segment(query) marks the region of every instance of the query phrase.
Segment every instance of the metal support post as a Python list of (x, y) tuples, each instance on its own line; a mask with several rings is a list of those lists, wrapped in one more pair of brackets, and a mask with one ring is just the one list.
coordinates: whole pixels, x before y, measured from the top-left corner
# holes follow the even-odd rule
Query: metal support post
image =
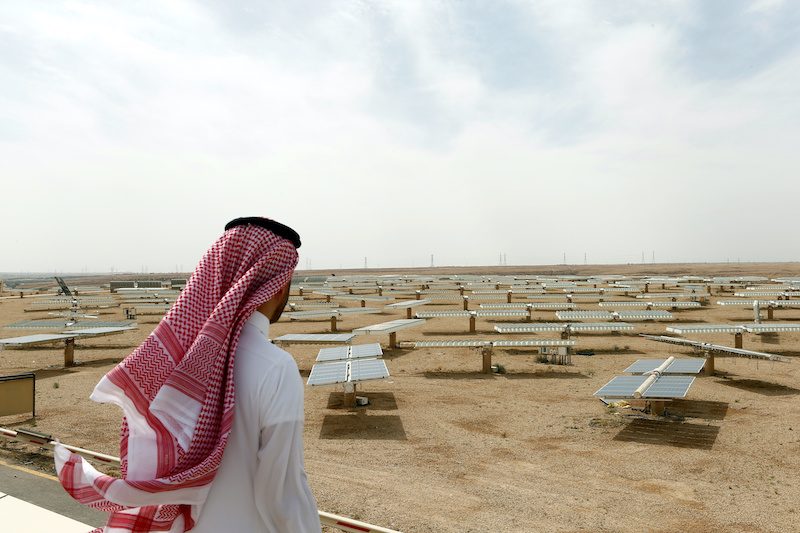
[(397, 347), (397, 332), (391, 332), (389, 335), (389, 348), (392, 349), (396, 349)]
[(344, 406), (348, 408), (352, 408), (356, 407), (356, 383), (346, 383), (344, 386)]
[(482, 360), (482, 373), (487, 374), (492, 374), (492, 361), (493, 347), (490, 345), (481, 348)]
[(69, 338), (65, 340), (64, 361), (64, 367), (70, 367), (74, 365), (74, 358), (75, 338)]
[(666, 402), (662, 401), (649, 401), (651, 414), (658, 416), (664, 416), (665, 412), (665, 406)]
[(740, 332), (738, 332), (734, 334), (735, 340), (735, 348), (737, 348), (741, 349), (743, 346), (743, 334)]
[(706, 351), (705, 354), (706, 361), (704, 367), (704, 373), (709, 376), (714, 375), (715, 371), (715, 360), (713, 352), (709, 351)]

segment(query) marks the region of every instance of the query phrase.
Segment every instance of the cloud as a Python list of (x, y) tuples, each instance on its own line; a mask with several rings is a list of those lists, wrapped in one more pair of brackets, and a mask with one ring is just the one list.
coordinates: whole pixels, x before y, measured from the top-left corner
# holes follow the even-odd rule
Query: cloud
[[(793, 259), (793, 252), (781, 244), (794, 234), (791, 210), (776, 210), (768, 227), (758, 209), (799, 191), (795, 180), (800, 56), (794, 31), (800, 9), (783, 2), (721, 4), (685, 2), (497, 2), (366, 2), (171, 2), (154, 9), (152, 4), (67, 2), (42, 10), (27, 4), (12, 4), (0, 26), (0, 156), (5, 163), (4, 196), (21, 200), (2, 211), (3, 226), (16, 228), (0, 238), (5, 255), (0, 270), (140, 268), (147, 261), (150, 271), (191, 265), (230, 217), (261, 212), (297, 225), (304, 237), (303, 255), (318, 267), (359, 266), (368, 255), (371, 265), (426, 265), (432, 252), (438, 263), (493, 263), (501, 250), (517, 263), (560, 262), (563, 251), (575, 260), (587, 252), (592, 261), (637, 261), (641, 251), (656, 248), (662, 260)], [(82, 242), (79, 258), (74, 252), (73, 238)]]

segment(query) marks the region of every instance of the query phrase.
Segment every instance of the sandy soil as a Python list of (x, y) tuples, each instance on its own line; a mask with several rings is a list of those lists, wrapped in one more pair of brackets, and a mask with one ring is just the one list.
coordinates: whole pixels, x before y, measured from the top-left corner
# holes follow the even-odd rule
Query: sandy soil
[[(577, 348), (596, 350), (595, 356), (573, 356), (573, 366), (538, 364), (532, 352), (498, 351), (494, 360), (507, 368), (506, 375), (481, 375), (479, 354), (471, 349), (385, 350), (392, 381), (367, 383), (361, 392), (372, 400), (367, 408), (345, 409), (335, 388), (306, 388), (305, 442), (308, 477), (322, 509), (405, 531), (795, 531), (800, 529), (800, 384), (800, 360), (785, 364), (718, 357), (716, 376), (699, 378), (684, 401), (673, 403), (665, 420), (626, 410), (614, 412), (592, 397), (592, 393), (640, 357), (690, 356), (689, 349), (655, 343), (630, 335), (580, 335)], [(138, 332), (85, 341), (75, 350), (80, 366), (64, 370), (62, 348), (0, 351), (0, 374), (37, 370), (37, 429), (60, 437), (65, 442), (117, 454), (119, 414), (114, 407), (93, 404), (86, 398), (97, 380), (148, 335), (158, 317), (143, 317)], [(399, 341), (469, 338), (467, 319), (431, 319), (422, 327), (399, 332)], [(712, 305), (704, 309), (673, 312), (681, 323), (752, 321), (752, 310)], [(800, 334), (745, 335), (745, 348), (800, 357)], [(22, 312), (30, 300), (0, 299), (0, 324), (47, 315)], [(329, 321), (282, 322), (273, 326), (273, 336), (291, 332), (328, 332)], [(403, 312), (345, 317), (340, 323), (340, 331), (406, 316)], [(319, 347), (290, 346), (302, 374), (307, 376)], [(493, 332), (494, 321), (479, 319), (477, 338), (553, 338), (552, 334), (502, 336)], [(800, 322), (800, 309), (775, 311), (777, 321)], [(664, 333), (665, 323), (640, 323), (635, 333)], [(732, 346), (732, 335), (701, 335), (695, 338)], [(1, 425), (30, 427), (32, 422), (6, 417)], [(121, 308), (100, 316), (103, 320), (122, 319)], [(28, 331), (0, 329), (0, 337), (18, 336)], [(535, 319), (553, 321), (554, 312), (537, 312)], [(358, 342), (386, 342), (386, 337), (361, 337)], [(3, 457), (30, 458), (5, 450)], [(599, 309), (596, 304), (583, 303), (580, 309)], [(454, 303), (430, 308), (456, 308)]]

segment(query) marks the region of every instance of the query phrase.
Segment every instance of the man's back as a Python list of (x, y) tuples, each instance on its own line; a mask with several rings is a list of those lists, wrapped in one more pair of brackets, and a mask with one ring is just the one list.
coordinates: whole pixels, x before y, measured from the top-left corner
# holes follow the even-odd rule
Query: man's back
[(256, 532), (293, 532), (320, 531), (316, 502), (308, 487), (303, 464), (303, 384), (292, 356), (268, 342), (269, 320), (256, 311), (243, 328), (235, 356), (234, 377), (236, 400), (234, 422), (222, 461), (194, 531), (201, 533), (229, 531)]

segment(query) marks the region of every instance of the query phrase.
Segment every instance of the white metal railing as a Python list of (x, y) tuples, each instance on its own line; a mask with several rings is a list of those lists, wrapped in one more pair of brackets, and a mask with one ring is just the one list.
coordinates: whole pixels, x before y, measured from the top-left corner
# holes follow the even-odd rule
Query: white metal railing
[[(401, 533), (397, 531), (322, 511), (318, 511), (321, 525), (332, 527), (350, 533)], [(0, 437), (25, 443), (52, 448), (57, 443), (48, 436), (32, 432), (17, 431), (0, 427)], [(120, 463), (119, 457), (117, 457), (86, 449), (61, 443), (66, 449), (85, 458), (109, 464)]]

